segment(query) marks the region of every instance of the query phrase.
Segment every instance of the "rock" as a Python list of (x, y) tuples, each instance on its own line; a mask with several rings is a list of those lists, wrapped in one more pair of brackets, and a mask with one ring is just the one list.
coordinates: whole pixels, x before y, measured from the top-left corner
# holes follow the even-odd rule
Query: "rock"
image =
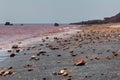
[(65, 72), (61, 75), (66, 76), (68, 75), (68, 72)]
[(75, 53), (71, 53), (71, 56), (75, 57), (75, 56), (79, 55)]
[(74, 64), (77, 66), (81, 66), (85, 65), (86, 62), (85, 61), (81, 59), (81, 60), (78, 61)]
[(26, 68), (29, 68), (33, 66), (33, 65), (28, 64), (22, 67)]
[(39, 58), (38, 58), (34, 55), (33, 54), (30, 58), (30, 60), (39, 60)]
[(95, 57), (96, 61), (97, 60), (101, 59), (99, 57)]
[(13, 69), (13, 67), (11, 65), (8, 69), (9, 71), (9, 69)]
[(13, 44), (12, 49), (17, 49), (18, 47), (18, 45), (14, 45)]
[(48, 53), (45, 51), (41, 51), (38, 53)]
[(48, 47), (52, 50), (58, 50), (60, 48), (57, 46), (50, 46)]
[(12, 50), (8, 50), (8, 52), (12, 52)]
[(40, 53), (42, 55), (46, 55), (44, 54), (48, 52), (45, 51), (39, 51), (41, 52), (37, 53), (37, 56), (40, 56)]
[(20, 51), (20, 49), (17, 49), (16, 52), (19, 53)]
[(58, 23), (54, 23), (54, 26), (59, 26), (59, 24)]
[(57, 57), (60, 57), (62, 55), (58, 54)]
[(13, 53), (9, 55), (11, 56), (9, 57), (13, 57), (17, 56)]
[(43, 78), (42, 80), (47, 80), (47, 78)]
[(29, 68), (28, 71), (33, 71), (33, 69)]
[(69, 75), (68, 74), (67, 70), (63, 69), (61, 71), (60, 69), (59, 75), (65, 76)]
[(0, 70), (0, 74), (1, 76), (12, 75), (16, 73), (17, 72), (14, 72), (10, 70)]
[(9, 22), (7, 22), (3, 25), (14, 25)]
[(55, 71), (51, 74), (56, 75), (57, 75), (57, 71), (56, 73)]

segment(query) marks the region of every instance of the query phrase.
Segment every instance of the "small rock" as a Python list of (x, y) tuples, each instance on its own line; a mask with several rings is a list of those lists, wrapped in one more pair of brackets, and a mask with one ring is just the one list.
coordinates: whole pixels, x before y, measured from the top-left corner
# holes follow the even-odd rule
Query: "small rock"
[(62, 69), (61, 71), (60, 69), (59, 75), (66, 76), (68, 76), (68, 74), (67, 70)]
[(0, 70), (0, 74), (1, 76), (12, 75), (16, 73), (10, 70)]
[(85, 65), (86, 62), (85, 61), (81, 59), (81, 60), (78, 61), (74, 64), (77, 66), (81, 66)]
[(44, 80), (48, 80), (45, 78), (41, 79)]
[(79, 55), (75, 53), (71, 53), (71, 56), (75, 57), (75, 56)]
[(12, 52), (12, 50), (8, 50), (8, 52)]
[(13, 57), (17, 56), (13, 53), (9, 55), (11, 56), (9, 57)]
[(33, 67), (31, 66), (33, 65), (28, 64), (22, 67), (27, 68)]
[(57, 75), (57, 71), (56, 73), (55, 71), (51, 74), (56, 75)]
[(17, 53), (20, 52), (20, 49), (17, 49), (16, 51)]
[(59, 26), (59, 24), (58, 23), (54, 23), (54, 26)]
[(60, 57), (62, 55), (58, 54), (57, 57)]
[(95, 57), (96, 60), (99, 60), (101, 58)]
[(18, 45), (14, 45), (13, 44), (12, 49), (17, 49), (18, 47)]
[(34, 55), (33, 54), (30, 58), (30, 60), (39, 60), (39, 58), (38, 58)]
[(29, 68), (28, 71), (33, 71), (33, 69)]
[(14, 67), (11, 66), (7, 69), (12, 69)]

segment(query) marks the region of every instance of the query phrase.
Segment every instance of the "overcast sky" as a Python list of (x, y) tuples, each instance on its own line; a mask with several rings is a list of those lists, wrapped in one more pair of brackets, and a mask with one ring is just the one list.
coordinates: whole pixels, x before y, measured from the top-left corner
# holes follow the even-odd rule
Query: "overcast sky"
[(104, 19), (102, 18), (108, 16), (112, 16), (120, 12), (120, 0), (0, 0), (0, 23), (5, 23), (3, 22), (9, 21), (13, 23), (55, 23), (53, 22), (64, 23), (77, 22), (85, 20), (98, 19)]

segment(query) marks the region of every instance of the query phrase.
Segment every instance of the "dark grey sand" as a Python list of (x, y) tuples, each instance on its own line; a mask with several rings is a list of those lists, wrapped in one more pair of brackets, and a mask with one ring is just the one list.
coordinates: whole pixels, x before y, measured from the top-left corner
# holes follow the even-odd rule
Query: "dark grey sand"
[[(4, 76), (0, 76), (0, 80), (120, 80), (120, 28), (116, 28), (102, 27), (102, 28), (99, 26), (93, 26), (89, 27), (82, 28), (81, 27), (82, 31), (75, 34), (70, 37), (62, 39), (56, 39), (53, 41), (46, 42), (34, 44), (25, 48), (20, 52), (16, 53), (13, 49), (12, 52), (8, 52), (7, 54), (15, 53), (17, 55), (14, 57), (10, 57), (8, 56), (7, 60), (4, 61), (0, 63), (0, 70), (7, 69), (11, 67), (12, 67), (11, 71), (15, 72), (15, 74), (8, 75)], [(84, 60), (86, 62), (85, 65), (81, 66), (75, 66), (76, 61), (80, 60), (80, 59)], [(63, 69), (66, 69), (68, 75), (65, 76), (57, 74)], [(30, 59), (32, 55), (34, 55), (40, 60), (30, 60)], [(76, 56), (71, 56), (71, 52), (72, 50), (75, 55), (76, 53)], [(55, 50), (49, 49), (54, 46), (57, 46), (55, 47), (56, 49)], [(26, 67), (24, 66), (28, 65), (28, 64), (33, 66)], [(39, 53), (42, 51), (46, 51), (46, 53)], [(52, 74), (56, 72), (56, 76), (55, 74)]]

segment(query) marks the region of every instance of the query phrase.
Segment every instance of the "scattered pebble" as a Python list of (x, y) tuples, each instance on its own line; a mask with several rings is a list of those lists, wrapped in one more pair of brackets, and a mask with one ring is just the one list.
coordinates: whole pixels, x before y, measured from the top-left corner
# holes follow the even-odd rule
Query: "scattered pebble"
[(10, 70), (0, 70), (0, 76), (4, 76), (16, 74), (14, 73), (17, 73)]
[(9, 55), (11, 56), (9, 57), (15, 57), (17, 55), (13, 53)]
[(85, 61), (81, 59), (81, 60), (78, 61), (74, 64), (77, 66), (81, 66), (85, 65), (86, 62)]
[(33, 54), (30, 58), (30, 60), (39, 60), (39, 58), (38, 58), (34, 55)]

